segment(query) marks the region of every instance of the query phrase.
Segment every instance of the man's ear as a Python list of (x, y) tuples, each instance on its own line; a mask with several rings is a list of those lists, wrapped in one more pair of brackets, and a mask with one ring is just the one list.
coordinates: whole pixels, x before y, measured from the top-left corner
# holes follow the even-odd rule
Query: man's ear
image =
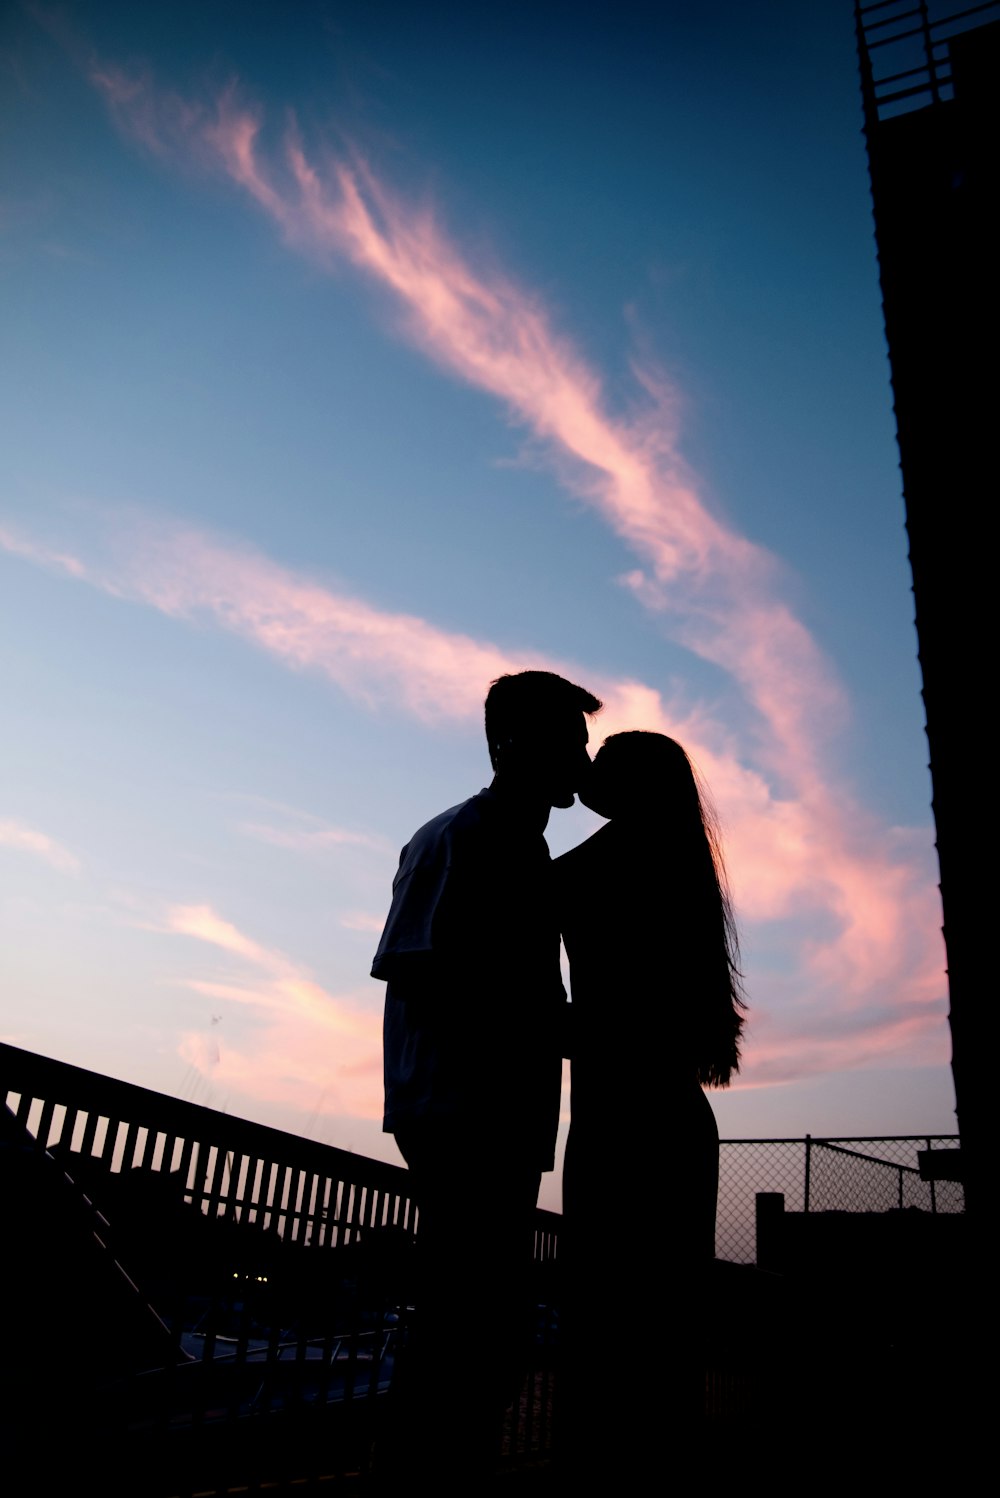
[(509, 736), (490, 746), (490, 753), (491, 763), (494, 771), (499, 771), (510, 758), (514, 740)]

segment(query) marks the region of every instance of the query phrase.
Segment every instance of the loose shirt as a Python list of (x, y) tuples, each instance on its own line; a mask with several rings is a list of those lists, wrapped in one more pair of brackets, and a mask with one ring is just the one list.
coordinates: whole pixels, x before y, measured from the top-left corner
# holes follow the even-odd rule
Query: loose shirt
[(559, 1107), (566, 998), (559, 967), (559, 936), (548, 848), (540, 832), (526, 829), (520, 817), (488, 789), (423, 825), (402, 850), (388, 917), (371, 974), (387, 981), (384, 1023), (385, 1130), (391, 1132), (427, 1117), (446, 1118), (478, 1132), (490, 1131), (540, 1168), (552, 1169)]

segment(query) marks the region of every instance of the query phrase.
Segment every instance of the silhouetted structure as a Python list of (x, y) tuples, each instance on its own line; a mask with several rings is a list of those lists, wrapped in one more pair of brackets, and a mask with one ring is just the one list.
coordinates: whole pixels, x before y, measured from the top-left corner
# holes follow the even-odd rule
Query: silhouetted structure
[[(0, 1043), (0, 1198), (3, 1202), (6, 1352), (0, 1367), (0, 1437), (10, 1471), (29, 1467), (38, 1492), (76, 1493), (78, 1472), (93, 1473), (102, 1493), (137, 1498), (252, 1489), (351, 1494), (366, 1490), (371, 1452), (386, 1440), (385, 1403), (398, 1349), (406, 1337), (417, 1219), (407, 1171)], [(947, 1180), (958, 1140), (949, 1138), (729, 1140), (722, 1143), (719, 1250), (721, 1257), (705, 1330), (705, 1427), (714, 1453), (744, 1451), (753, 1428), (773, 1429), (780, 1409), (783, 1454), (793, 1429), (809, 1439), (820, 1404), (806, 1368), (818, 1371), (834, 1408), (848, 1382), (857, 1399), (857, 1367), (884, 1367), (887, 1326), (904, 1328), (908, 1347), (935, 1318), (950, 1280), (928, 1273), (911, 1297), (894, 1290), (893, 1316), (870, 1322), (832, 1312), (827, 1286), (783, 1293), (781, 1278), (753, 1270), (756, 1193), (779, 1191), (788, 1215), (862, 1214), (879, 1238), (875, 1217), (899, 1208), (926, 1242), (948, 1244), (962, 1230), (917, 1221), (962, 1212), (961, 1191)], [(537, 1310), (529, 1379), (509, 1410), (500, 1446), (502, 1472), (538, 1476), (549, 1456), (564, 1348), (560, 1318), (560, 1217), (535, 1213), (533, 1295)], [(595, 1420), (628, 1415), (636, 1375), (623, 1356), (621, 1289), (597, 1282), (586, 1354)], [(491, 1324), (485, 1297), (454, 1304), (455, 1364), (434, 1409), (437, 1421), (454, 1424), (456, 1381), (481, 1376), (481, 1346)], [(957, 1364), (953, 1356), (904, 1360), (893, 1350), (894, 1408), (939, 1410), (937, 1388)], [(623, 1201), (611, 1177), (599, 1188), (607, 1210), (599, 1231), (610, 1248), (649, 1229), (652, 1207)], [(672, 1346), (660, 1300), (634, 1285), (623, 1310), (657, 1345)], [(838, 1389), (824, 1370), (831, 1337), (850, 1349), (851, 1377)], [(885, 1424), (882, 1444), (898, 1484), (899, 1425)], [(909, 1443), (925, 1479), (926, 1443)]]
[(991, 363), (997, 337), (997, 287), (994, 220), (999, 137), (1000, 5), (913, 4), (911, 0), (883, 0), (855, 7), (880, 273), (902, 473), (930, 762), (949, 979), (954, 1078), (968, 1200), (974, 1211), (982, 1202), (985, 1107), (993, 1068), (992, 961), (993, 902), (984, 872), (991, 843), (983, 758), (992, 746), (983, 736), (991, 678), (985, 647), (992, 621), (995, 560), (982, 522), (993, 468), (994, 378)]
[[(0, 1435), (10, 1470), (30, 1469), (39, 1492), (75, 1493), (79, 1471), (93, 1472), (101, 1492), (142, 1498), (263, 1485), (360, 1483), (382, 1426), (382, 1408), (411, 1304), (413, 1248), (419, 1229), (408, 1171), (0, 1043), (0, 1197), (4, 1209), (5, 1354), (0, 1363)], [(546, 1402), (538, 1413), (523, 1400), (511, 1409), (502, 1438), (504, 1458), (529, 1457), (546, 1442)], [(559, 1218), (538, 1210), (534, 1220), (534, 1291), (540, 1304), (550, 1296)], [(479, 1307), (454, 1306), (454, 1325), (465, 1378), (473, 1365)], [(545, 1320), (536, 1339), (532, 1378), (547, 1400), (550, 1360)], [(447, 1388), (437, 1418), (448, 1418)]]

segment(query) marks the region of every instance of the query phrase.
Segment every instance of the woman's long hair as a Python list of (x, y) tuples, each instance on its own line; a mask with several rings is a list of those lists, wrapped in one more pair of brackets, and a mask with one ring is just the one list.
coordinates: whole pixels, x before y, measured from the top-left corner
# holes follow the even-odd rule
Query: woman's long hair
[(666, 735), (638, 730), (608, 736), (594, 761), (595, 783), (608, 806), (594, 808), (612, 817), (631, 814), (658, 826), (663, 819), (670, 829), (667, 850), (668, 888), (681, 891), (683, 906), (683, 940), (689, 956), (679, 964), (681, 980), (687, 990), (684, 1028), (701, 1085), (725, 1087), (739, 1068), (741, 1039), (746, 1009), (739, 959), (739, 939), (727, 882), (717, 818), (706, 790), (682, 746)]

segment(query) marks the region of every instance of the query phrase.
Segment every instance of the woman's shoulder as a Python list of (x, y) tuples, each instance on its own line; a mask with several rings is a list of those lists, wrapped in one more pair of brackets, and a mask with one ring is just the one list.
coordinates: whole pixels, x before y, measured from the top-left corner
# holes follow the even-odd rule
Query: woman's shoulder
[(657, 853), (656, 838), (648, 827), (640, 827), (619, 821), (609, 821), (588, 838), (553, 861), (557, 864), (569, 868), (579, 865), (644, 863), (648, 866), (649, 855)]
[(596, 903), (609, 909), (623, 903), (631, 907), (637, 907), (655, 896), (660, 887), (660, 879), (651, 876), (649, 850), (641, 839), (630, 836), (610, 821), (586, 840), (555, 860), (555, 873), (562, 900), (572, 905), (586, 905), (589, 909)]

